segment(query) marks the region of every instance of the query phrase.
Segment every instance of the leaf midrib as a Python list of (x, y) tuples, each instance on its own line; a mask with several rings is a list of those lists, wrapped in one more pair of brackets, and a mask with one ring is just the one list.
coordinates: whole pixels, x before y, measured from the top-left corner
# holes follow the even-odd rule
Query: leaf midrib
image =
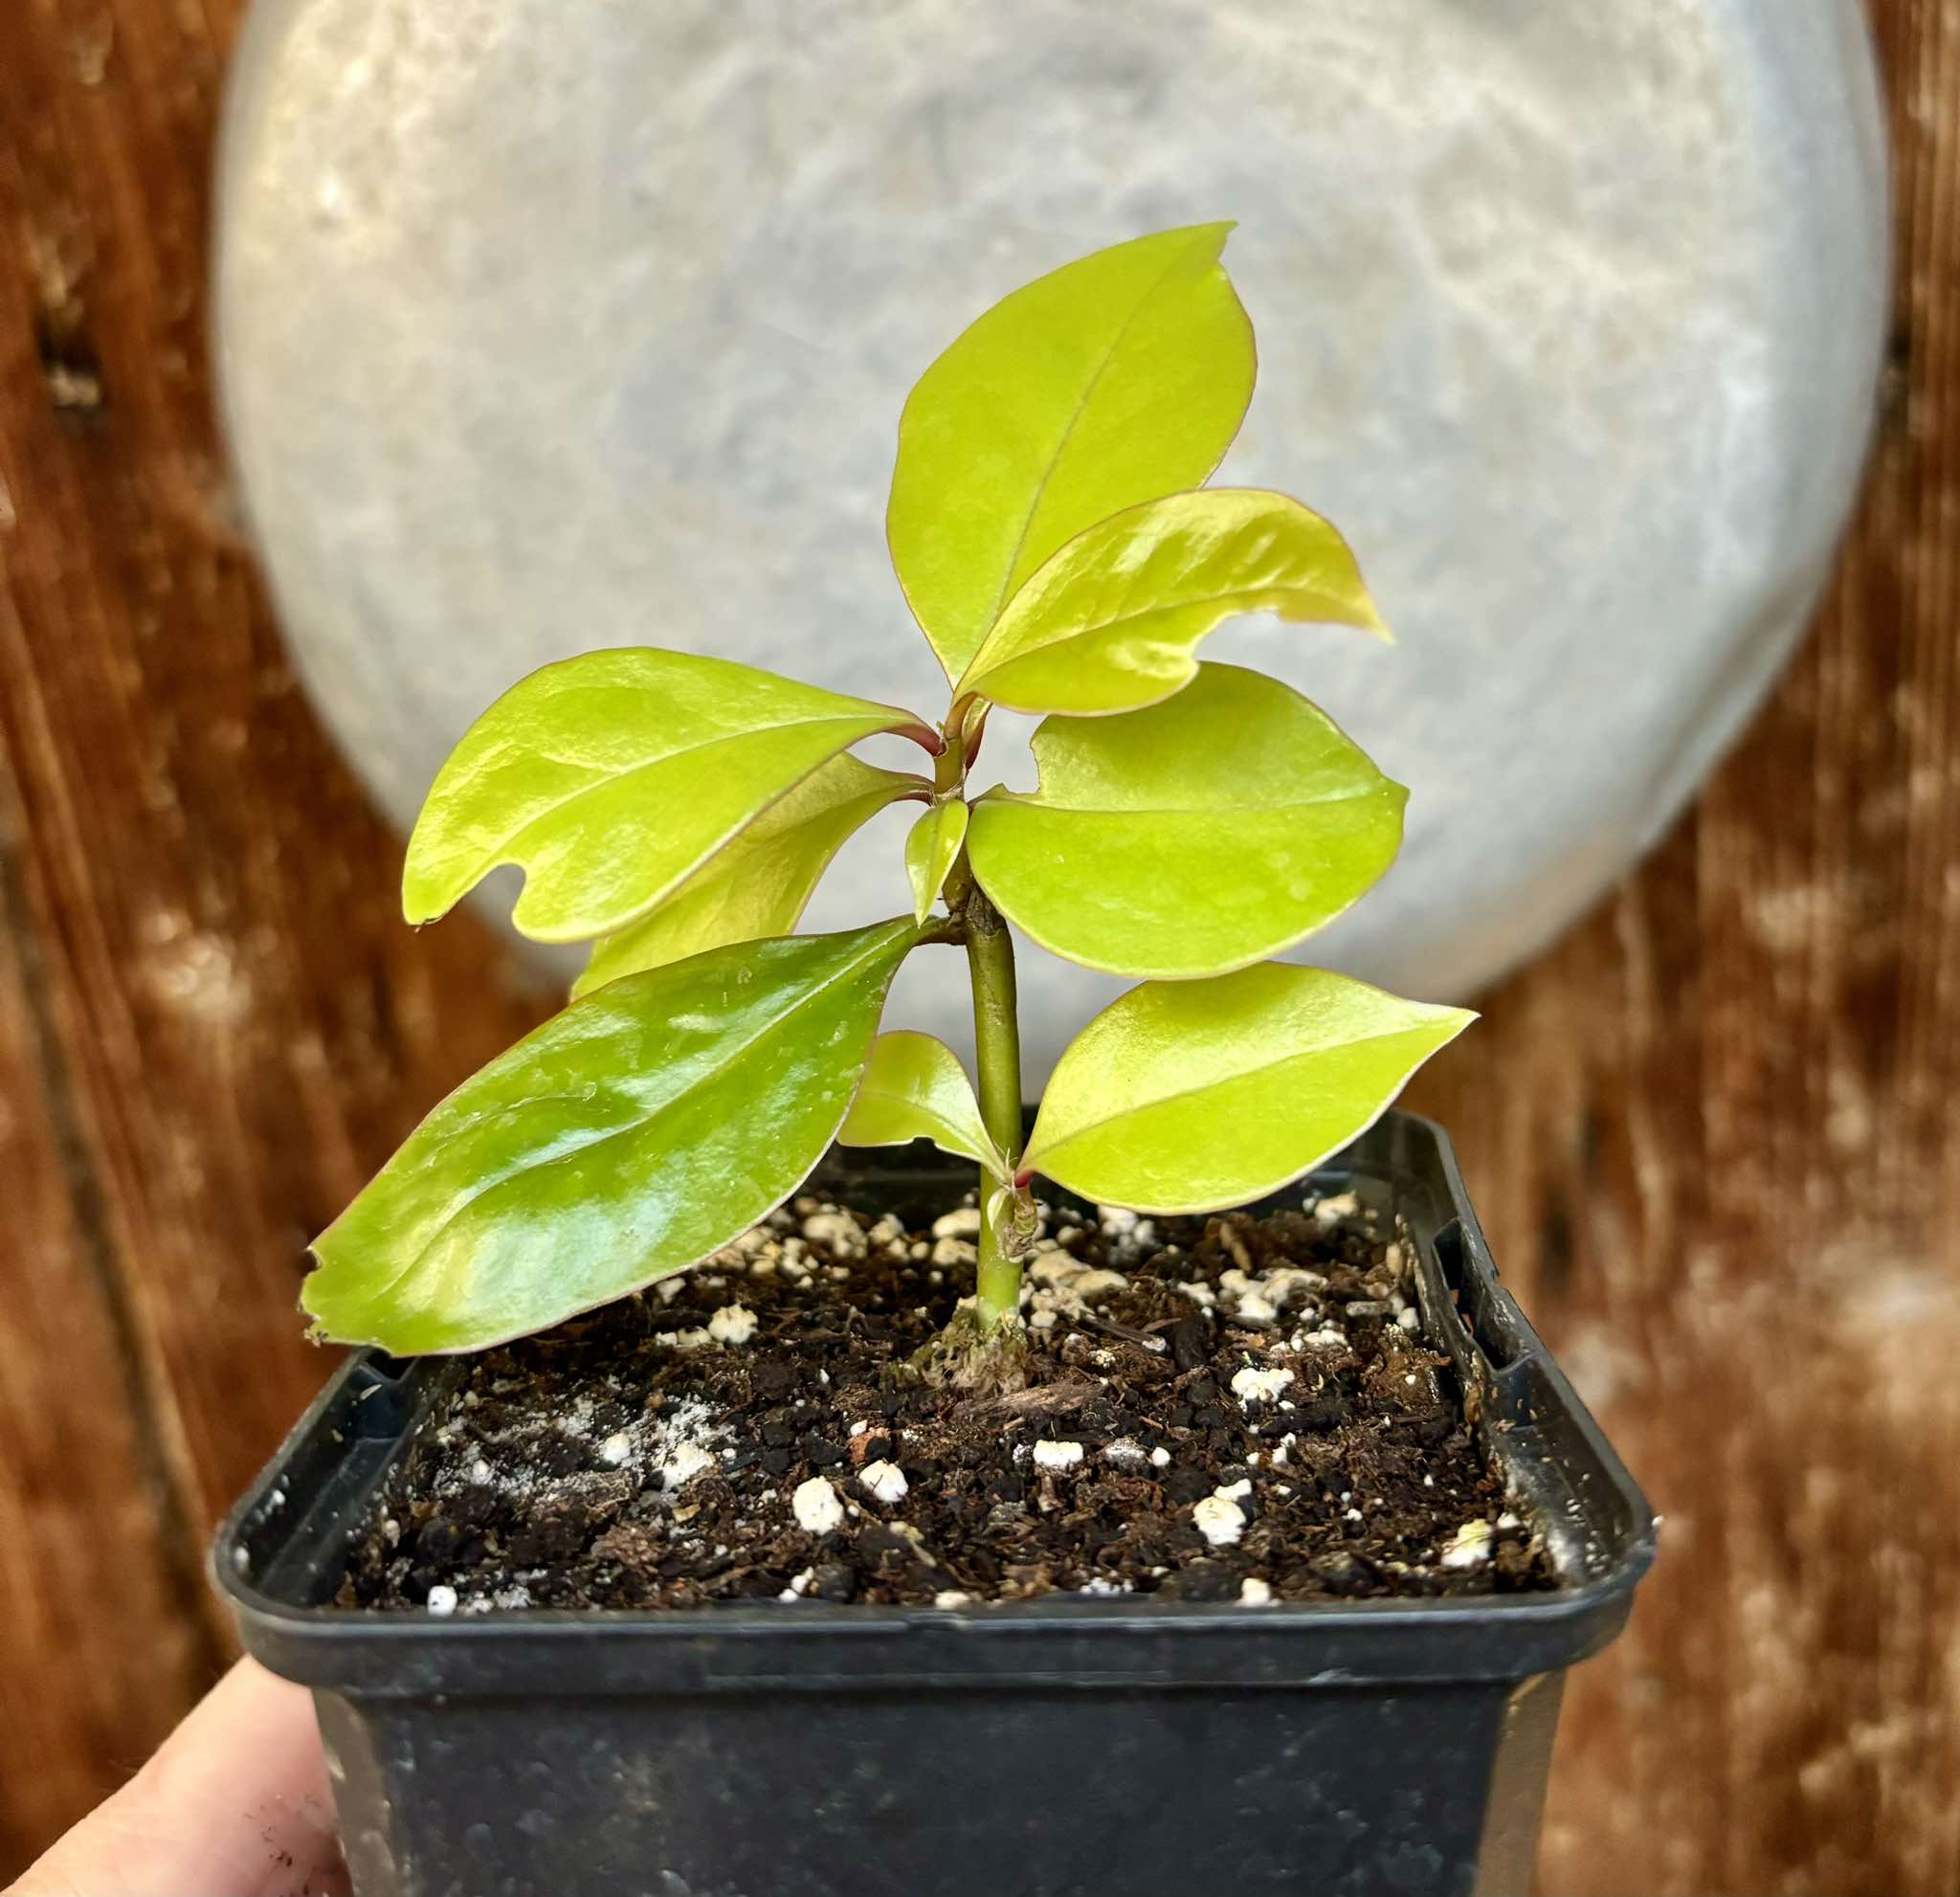
[[(513, 1183), (592, 1150), (616, 1138), (640, 1132), (654, 1120), (723, 1076), (798, 1012), (810, 1006), (838, 983), (860, 971), (877, 950), (868, 945), (864, 952), (851, 959), (784, 1013), (776, 1015), (743, 1041), (713, 1072), (681, 1087), (626, 1125), (603, 1131), (546, 1159), (514, 1168), (448, 1209), (400, 1269), (370, 1295), (373, 1302), (384, 1298), (417, 1267), (453, 1225), (477, 1204)], [(474, 1121), (440, 1142), (425, 1163), (431, 1165), (481, 1124)], [(568, 1095), (540, 1095), (518, 1104), (524, 1109)]]
[[(1279, 606), (1258, 603), (1273, 594), (1310, 592), (1322, 598), (1332, 598), (1324, 588), (1308, 583), (1266, 582), (1191, 595), (1128, 612), (1069, 624), (1047, 637), (1035, 639), (991, 661), (984, 670), (972, 675), (975, 686), (988, 676), (1061, 643), (1104, 634), (1149, 619), (1166, 617), (1193, 609), (1222, 605), (1228, 617), (1233, 612), (1280, 611)], [(1252, 603), (1235, 607), (1241, 599)]]
[[(581, 982), (590, 976), (608, 946), (618, 946), (621, 960), (633, 959), (626, 944), (637, 944), (684, 904), (707, 897), (723, 883), (739, 884), (743, 892), (759, 873), (756, 865), (765, 853), (783, 851), (794, 844), (800, 859), (807, 841), (801, 834), (864, 806), (812, 877), (812, 885), (787, 927), (793, 927), (822, 874), (852, 834), (895, 798), (901, 785), (862, 795), (848, 802), (823, 808), (760, 839), (753, 836), (775, 806), (771, 804), (715, 849), (642, 914), (597, 938)], [(651, 972), (647, 970), (627, 969), (608, 980), (622, 979), (634, 972)], [(724, 896), (717, 904), (718, 911), (730, 905)], [(595, 992), (599, 982), (585, 992)]]
[[(522, 835), (581, 798), (625, 782), (641, 773), (679, 759), (710, 750), (718, 747), (829, 724), (843, 725), (864, 722), (837, 714), (788, 720), (768, 725), (728, 732), (679, 747), (658, 756), (642, 759), (623, 769), (598, 774), (541, 809), (534, 811), (492, 844), (480, 847), (481, 853), (497, 858), (496, 867), (510, 859), (501, 856)], [(821, 760), (777, 794), (786, 794), (823, 764)], [(867, 737), (885, 727), (872, 724), (858, 737)], [(745, 824), (727, 834), (736, 835)]]
[(1132, 306), (1080, 393), (1031, 498), (986, 621), (990, 636), (1011, 595), (1013, 577), (1056, 471), (1097, 389), (1140, 316), (1193, 245), (1194, 238), (1176, 251)]
[(1168, 816), (1205, 816), (1234, 812), (1277, 815), (1346, 801), (1359, 801), (1376, 796), (1392, 781), (1385, 778), (1373, 785), (1319, 796), (1290, 798), (1277, 802), (1226, 802), (1195, 806), (1162, 804), (1107, 808), (1043, 801), (1044, 792), (992, 799), (993, 808), (1027, 810), (1084, 816), (1155, 819)]

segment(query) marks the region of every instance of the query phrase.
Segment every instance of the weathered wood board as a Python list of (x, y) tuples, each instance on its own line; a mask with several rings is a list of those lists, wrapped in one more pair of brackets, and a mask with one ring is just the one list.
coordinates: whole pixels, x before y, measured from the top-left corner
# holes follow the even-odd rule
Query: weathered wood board
[[(1872, 487), (1816, 635), (1747, 741), (1645, 869), (1548, 959), (1485, 998), (1486, 1020), (1415, 1097), (1454, 1126), (1501, 1261), (1667, 1516), (1663, 1557), (1626, 1640), (1573, 1685), (1546, 1834), (1544, 1884), (1559, 1897), (1775, 1892), (1949, 1897), (1960, 1877), (1960, 1145), (1949, 1136), (1960, 1058), (1960, 11), (1950, 0), (1873, 0), (1891, 91), (1901, 240), (1897, 348)], [(323, 1373), (291, 1318), (302, 1244), (423, 1107), (535, 1016), (493, 941), (467, 919), (415, 937), (394, 920), (395, 851), (298, 695), (242, 544), (213, 435), (203, 334), (211, 138), (236, 0), (19, 0), (0, 31), (0, 1876), (8, 1874), (140, 1758), (221, 1662), (228, 1637), (199, 1577), (206, 1532)]]

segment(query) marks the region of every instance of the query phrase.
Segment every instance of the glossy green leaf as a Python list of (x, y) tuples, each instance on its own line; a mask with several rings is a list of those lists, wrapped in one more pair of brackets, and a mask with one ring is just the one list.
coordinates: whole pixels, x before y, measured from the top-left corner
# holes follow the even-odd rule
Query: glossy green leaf
[(1007, 1165), (986, 1131), (969, 1080), (952, 1049), (933, 1037), (910, 1030), (881, 1034), (874, 1044), (862, 1086), (838, 1136), (840, 1143), (860, 1147), (897, 1146), (924, 1137), (949, 1153), (973, 1160), (1004, 1180)]
[(960, 675), (1013, 592), (1058, 547), (1097, 521), (1144, 500), (1199, 484), (1208, 477), (1236, 435), (1251, 393), (1256, 367), (1251, 327), (1217, 259), (1232, 225), (1220, 223), (1157, 233), (1086, 257), (1015, 291), (970, 326), (926, 369), (903, 409), (887, 523), (893, 561), (910, 607), (950, 679)]
[(1323, 971), (1269, 963), (1199, 983), (1147, 983), (1127, 993), (1093, 1019), (1063, 1054), (1050, 1080), (1023, 1165), (1091, 1199), (1150, 1213), (1199, 1213), (1244, 1204), (1273, 1192), (1339, 1150), (1373, 1124), (1420, 1064), (1476, 1018), (1466, 1011), (1404, 1001), (1369, 985)]
[(546, 667), (518, 683), (477, 721), (439, 771), (410, 840), (404, 875), (404, 912), (412, 924), (441, 916), (492, 868), (518, 863), (527, 875), (512, 919), (521, 932), (542, 941), (576, 941), (618, 929), (651, 909), (717, 849), (817, 767), (873, 732), (924, 729), (914, 713), (831, 693), (727, 660), (653, 649), (603, 650)]
[(320, 1265), (305, 1281), (301, 1303), (326, 1340), (376, 1344), (400, 1354), (470, 1350), (528, 1333), (690, 1265), (729, 1241), (794, 1191), (829, 1147), (855, 1096), (891, 977), (918, 933), (908, 920), (849, 932), (739, 944), (612, 983), (550, 1019), (443, 1100), (314, 1247)]
[(972, 872), (992, 903), (1040, 946), (1087, 967), (1128, 975), (1189, 977), (1224, 971), (1271, 955), (1328, 923), (1385, 873), (1399, 848), (1406, 791), (1384, 776), (1324, 713), (1286, 685), (1247, 669), (1207, 663), (1183, 694), (1144, 710), (1105, 719), (1052, 718), (1033, 738), (1041, 787), (1032, 793), (991, 792), (974, 806), (968, 843)]
[(956, 687), (1019, 711), (1095, 715), (1149, 705), (1181, 690), (1196, 673), (1195, 646), (1233, 615), (1268, 611), (1293, 621), (1346, 624), (1387, 636), (1349, 549), (1330, 524), (1286, 496), (1256, 490), (1220, 489), (1180, 494), (1149, 502), (1090, 527), (1057, 551), (1015, 595)]
[(907, 837), (904, 855), (907, 873), (913, 892), (916, 919), (923, 924), (937, 900), (967, 836), (969, 825), (969, 808), (963, 798), (953, 797), (930, 806), (917, 820)]
[(846, 753), (819, 767), (730, 840), (641, 920), (598, 941), (570, 992), (575, 999), (609, 982), (728, 944), (788, 933), (793, 929), (817, 883), (844, 842), (878, 811), (923, 787), (922, 778), (877, 769)]

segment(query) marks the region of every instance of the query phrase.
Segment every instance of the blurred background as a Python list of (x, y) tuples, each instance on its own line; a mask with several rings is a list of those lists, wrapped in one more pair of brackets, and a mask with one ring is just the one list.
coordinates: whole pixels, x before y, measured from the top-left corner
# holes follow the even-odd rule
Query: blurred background
[[(1624, 1640), (1570, 1685), (1540, 1867), (1552, 1897), (1951, 1897), (1960, 1876), (1960, 1160), (1946, 1134), (1960, 1049), (1960, 12), (1947, 0), (1391, 0), (963, 8), (934, 0), (618, 6), (614, 0), (13, 1), (0, 35), (0, 1880), (129, 1772), (233, 1651), (201, 1567), (212, 1526), (326, 1374), (293, 1315), (304, 1246), (434, 1100), (550, 1008), (552, 972), (475, 914), (415, 935), (398, 923), (399, 832), (443, 748), (496, 689), (556, 652), (633, 639), (724, 652), (853, 690), (929, 702), (932, 671), (884, 569), (880, 523), (898, 403), (920, 368), (984, 303), (1078, 252), (1164, 224), (1236, 215), (1229, 262), (1261, 337), (1261, 392), (1226, 477), (1293, 489), (1345, 525), (1403, 642), (1392, 654), (1254, 625), (1220, 646), (1306, 685), (1414, 790), (1409, 856), (1325, 950), (1344, 965), (1485, 1014), (1411, 1098), (1450, 1126), (1504, 1274), (1665, 1517), (1661, 1557)], [(1037, 1064), (1097, 997), (1092, 983), (1027, 959)], [(898, 900), (890, 831), (847, 857), (835, 922)], [(894, 1014), (938, 1025), (935, 996), (907, 990)]]

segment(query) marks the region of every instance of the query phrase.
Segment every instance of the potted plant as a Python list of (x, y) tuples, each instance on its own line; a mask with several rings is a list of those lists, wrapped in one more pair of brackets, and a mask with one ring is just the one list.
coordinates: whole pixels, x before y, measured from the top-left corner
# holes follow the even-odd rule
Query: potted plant
[[(255, 1654), (316, 1689), (357, 1889), (380, 1893), (662, 1893), (662, 1897), (1273, 1890), (1443, 1892), (1523, 1888), (1563, 1670), (1616, 1631), (1652, 1548), (1646, 1506), (1496, 1280), (1441, 1133), (1387, 1108), (1412, 1071), (1473, 1017), (1272, 958), (1346, 909), (1395, 857), (1405, 796), (1321, 710), (1274, 680), (1198, 658), (1212, 629), (1253, 610), (1386, 635), (1347, 547), (1327, 523), (1278, 493), (1205, 488), (1250, 399), (1255, 352), (1213, 225), (1160, 233), (1088, 257), (1015, 292), (950, 345), (905, 404), (887, 524), (897, 575), (951, 686), (943, 720), (671, 651), (597, 651), (526, 678), (478, 721), (439, 774), (407, 850), (405, 913), (430, 922), (501, 864), (525, 872), (513, 920), (536, 939), (594, 944), (570, 1005), (443, 1101), (317, 1244), (302, 1301), (321, 1338), (368, 1347), (338, 1375), (223, 1530), (216, 1566)], [(1023, 1110), (1010, 922), (1047, 950), (1138, 980), (1064, 1050), (1032, 1119)], [(906, 913), (838, 934), (791, 934), (823, 868), (871, 814), (910, 799)], [(899, 963), (927, 947), (963, 952), (973, 995), (978, 1087), (944, 1042), (879, 1023)], [(970, 793), (993, 708), (1039, 714), (1037, 792)], [(890, 732), (917, 741), (928, 769), (875, 768), (851, 748)]]

